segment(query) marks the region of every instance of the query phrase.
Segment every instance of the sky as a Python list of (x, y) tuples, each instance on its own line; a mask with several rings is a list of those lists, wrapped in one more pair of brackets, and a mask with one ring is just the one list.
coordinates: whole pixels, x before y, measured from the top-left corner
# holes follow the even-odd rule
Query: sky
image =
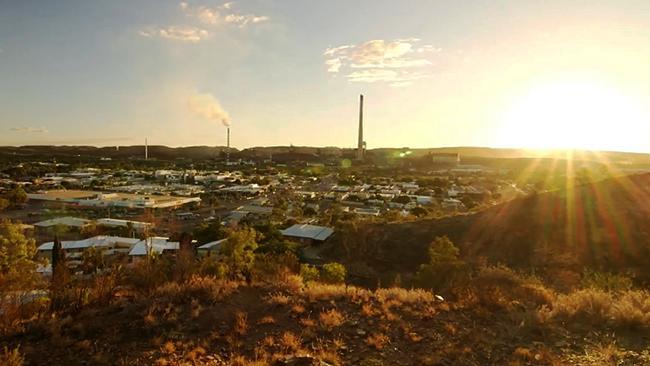
[(144, 143), (174, 146), (225, 145), (227, 124), (231, 126), (232, 146), (240, 148), (274, 145), (355, 146), (357, 141), (358, 95), (365, 94), (365, 138), (368, 148), (389, 147), (486, 146), (498, 147), (574, 148), (650, 152), (650, 7), (650, 1), (413, 0), (402, 2), (382, 0), (341, 0), (319, 1), (289, 0), (192, 1), (136, 0), (0, 1), (0, 145), (131, 145)]

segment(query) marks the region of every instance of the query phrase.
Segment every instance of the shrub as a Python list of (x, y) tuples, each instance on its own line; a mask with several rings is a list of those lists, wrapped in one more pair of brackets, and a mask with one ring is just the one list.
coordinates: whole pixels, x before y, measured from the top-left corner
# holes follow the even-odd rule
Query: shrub
[(20, 352), (19, 347), (13, 348), (15, 349), (10, 349), (5, 346), (0, 354), (0, 364), (6, 366), (22, 366), (24, 363), (24, 358)]
[(199, 272), (201, 275), (213, 277), (219, 279), (225, 279), (229, 272), (228, 265), (220, 261), (214, 256), (210, 256), (202, 259), (199, 264)]
[[(601, 290), (593, 289), (583, 289), (567, 294), (559, 295), (552, 304), (549, 313), (543, 317), (564, 321), (571, 321), (589, 324), (601, 324), (607, 322), (609, 318), (614, 300), (612, 294)], [(547, 311), (544, 307), (541, 312)]]
[(581, 281), (581, 287), (599, 289), (607, 291), (626, 291), (631, 289), (633, 285), (632, 279), (626, 275), (594, 271), (585, 268)]
[(628, 291), (623, 293), (613, 305), (611, 311), (611, 318), (617, 327), (622, 328), (638, 329), (639, 328), (650, 328), (650, 294), (645, 291)]
[(508, 308), (514, 304), (523, 303), (531, 304), (535, 306), (549, 304), (554, 300), (555, 296), (554, 292), (546, 288), (541, 281), (536, 278), (521, 274), (503, 265), (496, 266), (488, 266), (480, 268), (472, 282), (472, 293), (482, 304), (489, 307), (504, 308)]
[(275, 305), (286, 305), (290, 302), (291, 298), (288, 296), (278, 292), (270, 294), (266, 300), (268, 304)]
[(292, 253), (274, 254), (268, 253), (266, 254), (256, 254), (252, 270), (255, 277), (259, 279), (275, 282), (286, 279), (291, 272), (297, 270), (298, 266), (298, 258)]
[(428, 291), (420, 289), (411, 289), (411, 290), (395, 287), (393, 288), (381, 288), (376, 290), (375, 293), (376, 298), (381, 302), (395, 301), (401, 304), (414, 305), (422, 305), (434, 302), (434, 294)]
[(323, 265), (321, 273), (321, 279), (326, 282), (331, 283), (341, 283), (345, 281), (346, 273), (346, 269), (342, 264), (338, 263), (328, 263)]
[(425, 264), (421, 265), (416, 275), (416, 281), (420, 286), (437, 290), (441, 290), (451, 287), (462, 278), (465, 273), (465, 263), (459, 259), (459, 249), (446, 237), (438, 237), (431, 243), (428, 251), (429, 257), (429, 262)]
[(305, 296), (311, 301), (325, 301), (336, 300), (345, 298), (347, 294), (346, 287), (342, 285), (333, 284), (317, 283), (313, 283), (309, 284), (305, 290)]
[(376, 333), (369, 335), (366, 339), (366, 344), (371, 347), (375, 348), (377, 350), (382, 350), (390, 341), (389, 337), (381, 333)]
[(175, 303), (184, 303), (189, 302), (193, 299), (199, 300), (205, 303), (214, 303), (233, 293), (238, 287), (237, 283), (206, 276), (204, 277), (194, 275), (187, 281), (183, 283), (175, 282), (169, 282), (156, 288), (153, 293), (154, 297), (165, 299)]
[(319, 320), (322, 327), (327, 330), (331, 330), (336, 327), (340, 326), (345, 321), (345, 317), (342, 313), (335, 309), (329, 309), (331, 310), (321, 312), (319, 315)]
[(128, 273), (126, 279), (128, 284), (132, 285), (135, 289), (146, 292), (150, 291), (170, 280), (171, 276), (171, 263), (165, 258), (147, 257), (134, 265)]
[(300, 269), (300, 276), (302, 277), (305, 282), (314, 281), (318, 281), (319, 279), (319, 273), (318, 269), (314, 266), (307, 264), (301, 264)]

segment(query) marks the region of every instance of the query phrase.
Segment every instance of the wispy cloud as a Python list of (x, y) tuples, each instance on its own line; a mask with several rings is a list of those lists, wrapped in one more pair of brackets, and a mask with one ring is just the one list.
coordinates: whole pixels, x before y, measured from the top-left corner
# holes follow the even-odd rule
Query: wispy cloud
[(239, 28), (244, 28), (250, 25), (265, 22), (269, 20), (268, 16), (252, 14), (242, 14), (234, 11), (235, 2), (227, 2), (221, 5), (215, 7), (199, 6), (193, 6), (187, 2), (183, 1), (178, 5), (183, 14), (195, 21), (193, 25), (152, 26), (139, 31), (139, 35), (150, 38), (156, 37), (178, 41), (197, 43), (211, 37), (212, 29), (218, 26), (235, 26)]
[(14, 132), (33, 133), (46, 133), (49, 131), (45, 128), (41, 127), (13, 127), (9, 129)]
[(350, 82), (387, 82), (394, 86), (405, 86), (417, 80), (429, 77), (431, 73), (423, 70), (433, 65), (431, 59), (433, 55), (442, 51), (441, 49), (430, 45), (416, 46), (421, 40), (414, 38), (409, 39), (400, 39), (392, 41), (380, 40), (371, 40), (359, 45), (344, 45), (326, 49), (324, 53), (326, 70), (331, 73), (344, 72)]
[(197, 18), (201, 24), (212, 26), (223, 24), (235, 25), (240, 28), (243, 28), (251, 24), (264, 22), (269, 20), (268, 16), (252, 14), (243, 14), (237, 13), (232, 10), (234, 6), (234, 2), (228, 2), (222, 5), (215, 7), (198, 6), (192, 7), (188, 2), (181, 2), (180, 7), (187, 16)]
[(156, 37), (185, 42), (196, 43), (206, 39), (210, 36), (207, 30), (201, 28), (190, 26), (169, 26), (164, 28), (158, 27), (152, 27), (138, 31), (140, 35), (146, 37)]

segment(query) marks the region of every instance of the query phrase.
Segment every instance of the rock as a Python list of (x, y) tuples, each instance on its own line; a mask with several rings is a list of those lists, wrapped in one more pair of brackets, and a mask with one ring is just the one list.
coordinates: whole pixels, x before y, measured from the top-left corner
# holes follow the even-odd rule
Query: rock
[(357, 329), (356, 334), (360, 336), (362, 336), (366, 335), (366, 331), (365, 331), (362, 329)]

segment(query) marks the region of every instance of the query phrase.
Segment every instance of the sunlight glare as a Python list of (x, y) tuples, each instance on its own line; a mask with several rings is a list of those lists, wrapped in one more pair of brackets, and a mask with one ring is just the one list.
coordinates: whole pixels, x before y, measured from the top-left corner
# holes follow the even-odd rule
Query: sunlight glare
[(502, 129), (499, 136), (501, 146), (511, 146), (542, 149), (571, 148), (594, 150), (611, 150), (648, 151), (650, 115), (635, 100), (616, 89), (603, 84), (579, 81), (581, 82), (562, 82), (543, 85), (533, 88), (527, 93), (515, 99), (504, 115)]

